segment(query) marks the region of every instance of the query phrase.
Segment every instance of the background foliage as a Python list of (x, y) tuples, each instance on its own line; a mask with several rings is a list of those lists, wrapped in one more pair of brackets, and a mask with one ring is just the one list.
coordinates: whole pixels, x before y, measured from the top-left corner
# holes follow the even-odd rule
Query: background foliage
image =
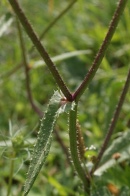
[[(21, 63), (22, 61), (18, 32), (15, 15), (7, 1), (3, 0), (0, 3), (0, 85), (0, 151), (1, 155), (0, 164), (0, 195), (6, 195), (9, 190), (9, 183), (11, 183), (11, 195), (20, 195), (25, 178), (29, 162), (30, 155), (39, 126), (39, 117), (32, 109), (27, 97), (24, 68)], [(73, 92), (80, 83), (87, 72), (100, 45), (103, 40), (117, 2), (111, 0), (107, 1), (95, 0), (90, 1), (78, 0), (66, 15), (59, 20), (56, 24), (44, 37), (43, 43), (52, 58), (62, 54), (79, 50), (86, 50), (86, 54), (78, 55), (65, 59), (56, 62), (57, 67), (71, 90)], [(82, 97), (79, 107), (79, 119), (84, 136), (86, 147), (95, 146), (97, 150), (99, 149), (102, 142), (126, 77), (130, 60), (130, 26), (129, 22), (130, 16), (130, 3), (129, 1), (105, 57), (96, 76)], [(113, 194), (116, 195), (130, 195), (130, 186), (129, 181), (130, 177), (129, 158), (130, 149), (129, 142), (122, 142), (128, 138), (130, 130), (130, 96), (128, 93), (123, 109), (110, 145), (114, 150), (110, 152), (109, 156), (103, 164), (107, 165), (104, 170), (102, 169), (95, 178), (93, 195)], [(66, 156), (57, 139), (54, 134), (53, 145), (45, 166), (42, 170), (33, 188), (30, 193), (31, 196), (36, 195), (79, 195), (81, 192), (80, 181), (76, 175), (73, 179), (73, 168), (68, 164)], [(30, 40), (24, 32), (24, 36), (30, 69), (31, 87), (33, 96), (36, 104), (44, 111), (48, 102), (54, 91), (57, 87), (46, 66), (41, 63), (41, 59), (38, 53), (34, 49), (32, 53), (28, 52), (33, 45)], [(24, 9), (26, 14), (38, 35), (42, 33), (46, 27), (67, 5), (70, 1), (69, 0), (63, 1), (46, 0), (28, 1), (22, 0), (20, 3)], [(66, 122), (67, 122), (67, 115), (63, 114), (60, 118), (55, 128), (57, 129), (59, 134), (67, 149), (69, 148), (68, 133)], [(112, 154), (120, 152), (120, 158), (112, 164), (110, 164)], [(118, 143), (117, 139), (120, 139), (120, 143), (125, 144), (120, 148), (116, 148), (112, 142)], [(13, 173), (12, 183), (10, 180), (11, 172)], [(100, 187), (100, 191), (98, 194), (98, 187)]]

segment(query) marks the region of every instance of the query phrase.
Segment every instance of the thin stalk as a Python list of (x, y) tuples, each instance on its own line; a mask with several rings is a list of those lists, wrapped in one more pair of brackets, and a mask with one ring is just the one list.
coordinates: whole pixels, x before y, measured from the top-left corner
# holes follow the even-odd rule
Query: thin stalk
[(119, 21), (128, 0), (120, 0), (118, 4), (112, 19), (109, 26), (108, 31), (102, 44), (94, 60), (92, 65), (85, 78), (81, 84), (73, 95), (73, 100), (79, 100), (79, 99), (84, 92), (95, 75), (102, 61), (107, 49), (114, 34)]
[(63, 139), (61, 138), (58, 130), (56, 129), (54, 129), (54, 133), (57, 141), (61, 147), (63, 151), (63, 152), (66, 156), (67, 162), (69, 164), (71, 164), (69, 157), (70, 156), (68, 150), (68, 149), (64, 143)]
[[(53, 19), (55, 20), (51, 20), (53, 21), (48, 24), (50, 25), (48, 25), (40, 36), (39, 39), (42, 40), (48, 32), (57, 22), (57, 20), (58, 22), (60, 18), (65, 15), (68, 11), (74, 4), (77, 0), (74, 0), (70, 2), (65, 9), (62, 10), (62, 12), (60, 12), (58, 16), (55, 18)], [(33, 51), (34, 47), (31, 47), (30, 51), (29, 49), (29, 53), (31, 53)]]
[(77, 104), (76, 104), (73, 110), (70, 111), (69, 118), (69, 133), (70, 143), (70, 147), (71, 157), (75, 168), (78, 174), (84, 185), (84, 189), (87, 196), (88, 195), (90, 194), (90, 181), (86, 174), (86, 172), (81, 165), (81, 163), (79, 159), (77, 148), (77, 136), (76, 131), (77, 133), (76, 129), (77, 129), (76, 125), (77, 113)]
[(100, 161), (107, 147), (112, 135), (118, 119), (122, 108), (123, 104), (129, 88), (130, 84), (130, 69), (129, 69), (126, 81), (124, 87), (120, 96), (119, 101), (117, 105), (112, 119), (111, 120), (110, 126), (109, 126), (107, 134), (102, 146), (98, 155), (97, 158), (96, 162), (91, 172), (90, 171), (91, 175), (92, 175), (97, 168)]
[(41, 118), (43, 115), (43, 114), (36, 105), (33, 100), (32, 93), (31, 94), (30, 80), (29, 71), (28, 62), (26, 54), (26, 50), (24, 41), (22, 33), (22, 28), (21, 30), (20, 24), (18, 20), (19, 19), (16, 19), (18, 32), (19, 36), (20, 44), (22, 55), (23, 63), (25, 71), (26, 85), (27, 93), (29, 101), (32, 107), (37, 114), (38, 112), (38, 114)]
[(8, 0), (12, 7), (14, 11), (18, 17), (26, 32), (30, 38), (37, 49), (41, 56), (44, 60), (49, 69), (53, 76), (56, 81), (57, 84), (68, 101), (72, 101), (72, 96), (70, 92), (62, 79), (56, 67), (52, 61), (50, 57), (45, 49), (41, 43), (38, 37), (34, 31), (32, 27), (24, 13), (19, 4), (17, 0)]
[(14, 167), (14, 163), (15, 159), (14, 161), (15, 156), (15, 152), (14, 151), (11, 158), (10, 169), (9, 180), (8, 185), (7, 196), (11, 195), (11, 190), (13, 177)]

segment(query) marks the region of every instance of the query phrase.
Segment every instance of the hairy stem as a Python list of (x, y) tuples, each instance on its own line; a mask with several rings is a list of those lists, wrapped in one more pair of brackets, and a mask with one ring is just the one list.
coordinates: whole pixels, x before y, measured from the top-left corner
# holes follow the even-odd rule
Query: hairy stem
[(89, 195), (90, 191), (90, 181), (86, 174), (86, 172), (81, 165), (81, 163), (79, 159), (77, 147), (77, 133), (75, 132), (77, 132), (76, 128), (77, 130), (76, 124), (77, 120), (76, 122), (77, 116), (77, 103), (74, 107), (74, 109), (70, 111), (69, 118), (69, 133), (70, 143), (70, 147), (71, 157), (75, 168), (78, 174), (84, 185), (84, 189), (86, 193), (86, 195)]
[(104, 56), (108, 47), (113, 36), (117, 26), (120, 18), (123, 12), (127, 2), (127, 0), (120, 0), (118, 4), (112, 19), (110, 24), (109, 27), (108, 31), (102, 44), (94, 60), (92, 65), (85, 78), (81, 84), (73, 95), (73, 100), (79, 100), (79, 99), (84, 92), (95, 75), (98, 68), (99, 68), (100, 64), (101, 63)]
[(130, 85), (130, 69), (129, 69), (126, 81), (124, 87), (120, 96), (119, 101), (117, 105), (112, 119), (109, 127), (108, 130), (106, 137), (101, 148), (99, 153), (95, 164), (91, 172), (91, 176), (97, 168), (100, 161), (105, 151), (110, 140), (112, 135), (118, 119), (125, 99), (127, 93)]
[(49, 69), (53, 76), (56, 81), (57, 84), (63, 93), (65, 97), (66, 97), (68, 101), (72, 101), (72, 96), (64, 82), (61, 77), (56, 67), (52, 61), (50, 57), (37, 36), (28, 20), (20, 6), (17, 0), (8, 0), (10, 3), (14, 11), (18, 17), (21, 23), (25, 29), (26, 32), (30, 38), (37, 49), (41, 56), (44, 60)]

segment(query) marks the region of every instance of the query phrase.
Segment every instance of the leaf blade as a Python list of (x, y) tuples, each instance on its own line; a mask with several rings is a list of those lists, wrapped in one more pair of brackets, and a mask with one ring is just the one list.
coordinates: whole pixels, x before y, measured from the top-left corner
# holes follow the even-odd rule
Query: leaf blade
[(54, 125), (56, 120), (58, 116), (58, 112), (60, 105), (61, 96), (57, 90), (52, 97), (49, 103), (47, 110), (44, 115), (44, 116), (41, 121), (41, 124), (36, 143), (33, 153), (31, 162), (29, 168), (26, 181), (25, 184), (24, 191), (24, 195), (26, 196), (30, 190), (34, 182), (42, 167), (45, 162), (45, 161), (50, 149), (51, 143), (52, 134)]
[[(129, 159), (130, 145), (130, 130), (126, 131), (118, 138), (113, 141), (109, 147), (105, 152), (100, 164), (99, 168), (96, 170), (94, 174), (98, 176), (100, 176), (106, 171), (110, 168), (117, 164), (118, 163), (122, 162)], [(120, 156), (117, 160), (112, 156), (117, 153), (118, 153), (120, 154)]]

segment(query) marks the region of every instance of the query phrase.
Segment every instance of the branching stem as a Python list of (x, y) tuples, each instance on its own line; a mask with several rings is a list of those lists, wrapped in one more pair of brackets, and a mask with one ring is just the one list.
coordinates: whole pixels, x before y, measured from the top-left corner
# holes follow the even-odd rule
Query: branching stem
[[(130, 81), (130, 69), (129, 71), (126, 82), (123, 89), (109, 127), (108, 132), (102, 146), (97, 158), (96, 162), (90, 173), (89, 177), (87, 173), (84, 169), (78, 155), (77, 144), (76, 132), (77, 126), (76, 128), (77, 114), (77, 104), (80, 98), (84, 92), (95, 75), (100, 65), (108, 47), (113, 36), (120, 19), (125, 7), (128, 0), (119, 0), (119, 2), (116, 9), (109, 26), (108, 31), (100, 48), (86, 76), (81, 84), (74, 93), (73, 96), (70, 92), (65, 84), (56, 67), (45, 49), (41, 43), (40, 40), (45, 34), (59, 19), (77, 0), (73, 0), (63, 12), (47, 27), (42, 35), (39, 39), (28, 20), (26, 17), (17, 0), (8, 0), (15, 12), (29, 37), (45, 62), (54, 78), (60, 89), (68, 101), (75, 101), (76, 103), (73, 109), (70, 110), (69, 117), (69, 128), (70, 148), (72, 160), (76, 170), (84, 185), (85, 195), (90, 195), (90, 188), (91, 184), (90, 179), (94, 172), (97, 168), (100, 161), (106, 149), (117, 122), (123, 104), (129, 87)], [(28, 65), (25, 49), (25, 45), (22, 37), (22, 33), (18, 22), (18, 26), (21, 48), (23, 57), (23, 61), (25, 66), (26, 82), (27, 89), (29, 100), (31, 104), (33, 109), (41, 116), (41, 112), (34, 103), (33, 100), (30, 87), (30, 83)]]

